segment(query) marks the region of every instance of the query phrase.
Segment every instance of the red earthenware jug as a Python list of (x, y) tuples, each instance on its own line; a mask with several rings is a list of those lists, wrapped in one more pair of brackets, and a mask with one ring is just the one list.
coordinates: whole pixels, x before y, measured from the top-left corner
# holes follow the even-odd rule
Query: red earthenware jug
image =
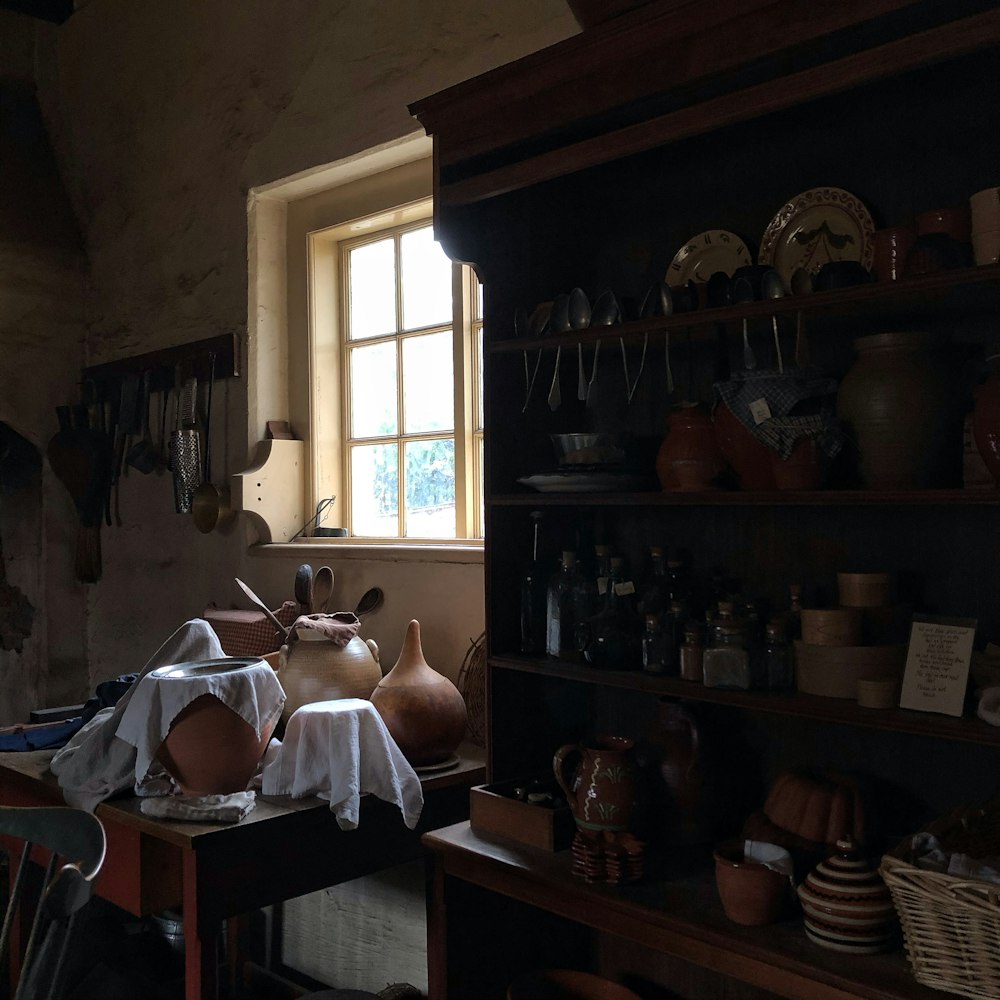
[(702, 404), (682, 403), (671, 412), (667, 421), (667, 434), (660, 447), (656, 461), (656, 471), (663, 491), (698, 491), (710, 488), (725, 466), (715, 435), (711, 418), (706, 408)]
[(556, 751), (553, 760), (554, 775), (565, 795), (578, 827), (589, 830), (627, 831), (632, 818), (637, 794), (637, 770), (633, 755), (634, 741), (625, 737), (601, 736), (586, 744), (568, 744)]
[(751, 431), (742, 424), (726, 403), (719, 401), (713, 413), (713, 423), (716, 441), (723, 456), (736, 475), (741, 489), (768, 491), (776, 489), (775, 476), (772, 467), (773, 450), (755, 437)]

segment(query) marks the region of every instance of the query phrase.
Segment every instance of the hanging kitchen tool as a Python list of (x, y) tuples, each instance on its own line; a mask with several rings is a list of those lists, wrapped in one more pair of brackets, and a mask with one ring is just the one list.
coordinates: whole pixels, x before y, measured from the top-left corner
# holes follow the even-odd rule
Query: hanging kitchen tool
[(177, 429), (173, 432), (171, 446), (175, 507), (177, 513), (191, 513), (194, 493), (201, 481), (201, 455), (199, 435), (196, 424), (197, 377), (189, 376), (182, 382), (178, 411)]
[(137, 415), (138, 400), (141, 389), (141, 380), (138, 372), (128, 372), (122, 377), (118, 409), (113, 421), (114, 431), (114, 454), (111, 475), (111, 484), (114, 490), (114, 512), (115, 522), (118, 527), (123, 526), (120, 510), (120, 480), (126, 469), (125, 456), (128, 450), (131, 434), (135, 432), (135, 423)]
[(327, 566), (322, 566), (316, 572), (313, 580), (312, 595), (312, 613), (327, 614), (329, 604), (334, 588), (334, 574), (331, 568)]
[(211, 421), (213, 406), (213, 390), (215, 371), (215, 355), (211, 354), (210, 371), (207, 395), (203, 478), (194, 493), (192, 501), (192, 514), (196, 528), (203, 533), (208, 533), (229, 519), (232, 513), (229, 487), (217, 487), (212, 483), (211, 468)]
[(47, 457), (55, 475), (67, 488), (76, 508), (80, 523), (77, 539), (75, 566), (76, 578), (82, 582), (98, 582), (102, 570), (100, 536), (101, 518), (111, 472), (108, 464), (109, 450), (106, 436), (100, 429), (91, 427), (86, 406), (77, 406), (73, 412), (66, 406), (59, 406), (56, 411), (60, 429), (47, 445)]
[(23, 641), (31, 635), (34, 613), (34, 609), (21, 589), (6, 581), (6, 564), (3, 554), (2, 537), (0, 537), (0, 649), (15, 651), (19, 653), (23, 651)]
[(142, 384), (139, 393), (136, 406), (137, 415), (141, 413), (141, 438), (127, 450), (125, 457), (126, 464), (143, 474), (149, 474), (156, 468), (158, 457), (156, 447), (152, 439), (149, 420), (150, 398), (150, 385), (151, 373), (147, 369), (142, 376)]

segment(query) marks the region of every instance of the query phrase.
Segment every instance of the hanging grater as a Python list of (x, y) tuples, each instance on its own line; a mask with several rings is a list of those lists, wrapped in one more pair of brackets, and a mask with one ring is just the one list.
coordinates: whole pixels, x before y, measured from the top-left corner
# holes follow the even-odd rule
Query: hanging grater
[(190, 513), (194, 494), (202, 480), (200, 436), (196, 424), (197, 378), (189, 375), (182, 383), (178, 405), (177, 428), (172, 435), (171, 447), (175, 506), (176, 513)]

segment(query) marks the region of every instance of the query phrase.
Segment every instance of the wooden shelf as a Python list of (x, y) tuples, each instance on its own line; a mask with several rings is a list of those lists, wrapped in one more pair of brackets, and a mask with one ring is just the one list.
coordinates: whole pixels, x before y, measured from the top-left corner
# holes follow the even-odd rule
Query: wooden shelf
[(576, 682), (725, 705), (757, 712), (777, 714), (866, 728), (1000, 747), (1000, 729), (973, 717), (956, 718), (937, 714), (900, 709), (879, 710), (862, 708), (851, 700), (792, 693), (742, 691), (714, 688), (673, 678), (656, 676), (636, 670), (605, 670), (586, 665), (555, 660), (512, 656), (489, 656), (490, 667), (553, 677)]
[(826, 950), (809, 941), (797, 914), (763, 928), (745, 928), (727, 921), (718, 899), (707, 849), (672, 851), (669, 858), (647, 858), (647, 875), (641, 883), (616, 887), (587, 882), (571, 873), (571, 852), (549, 853), (507, 841), (478, 835), (466, 822), (426, 834), (422, 840), (443, 872), (565, 918), (716, 971), (735, 980), (761, 987), (785, 997), (806, 1000), (938, 1000), (950, 995), (918, 985), (901, 950), (882, 955), (854, 956)]
[(828, 319), (844, 321), (836, 331), (842, 333), (846, 324), (851, 323), (851, 337), (858, 331), (853, 324), (862, 323), (869, 329), (887, 321), (903, 323), (917, 321), (923, 324), (931, 320), (954, 316), (959, 308), (963, 317), (974, 315), (995, 315), (1000, 309), (1000, 264), (948, 271), (890, 282), (878, 282), (837, 290), (683, 313), (532, 338), (504, 339), (488, 344), (487, 352), (498, 354), (592, 343), (598, 340), (621, 337), (632, 343), (650, 334), (662, 334), (668, 331), (681, 332), (695, 341), (714, 339), (720, 327), (741, 325), (742, 321), (771, 321), (772, 317), (795, 320), (800, 313), (811, 332)]
[(618, 493), (538, 492), (526, 490), (522, 493), (500, 494), (488, 498), (487, 506), (504, 507), (575, 506), (667, 507), (796, 506), (990, 506), (1000, 503), (1000, 491), (984, 489), (954, 489), (875, 492), (859, 490), (794, 491), (774, 492), (734, 491)]

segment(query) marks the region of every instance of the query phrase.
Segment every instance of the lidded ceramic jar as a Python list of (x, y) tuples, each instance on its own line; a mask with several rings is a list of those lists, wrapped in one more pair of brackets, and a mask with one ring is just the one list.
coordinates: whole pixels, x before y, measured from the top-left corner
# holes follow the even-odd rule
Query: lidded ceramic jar
[(810, 939), (821, 946), (837, 951), (868, 955), (893, 948), (896, 931), (896, 915), (889, 889), (856, 848), (853, 838), (848, 835), (836, 842), (836, 853), (819, 864), (806, 878), (797, 890), (804, 914), (806, 932)]
[(864, 486), (874, 490), (921, 489), (939, 485), (950, 456), (960, 456), (961, 437), (951, 438), (948, 378), (934, 359), (930, 335), (920, 332), (891, 332), (856, 338), (857, 359), (840, 384), (837, 397), (837, 414), (852, 430), (859, 454), (859, 469)]

